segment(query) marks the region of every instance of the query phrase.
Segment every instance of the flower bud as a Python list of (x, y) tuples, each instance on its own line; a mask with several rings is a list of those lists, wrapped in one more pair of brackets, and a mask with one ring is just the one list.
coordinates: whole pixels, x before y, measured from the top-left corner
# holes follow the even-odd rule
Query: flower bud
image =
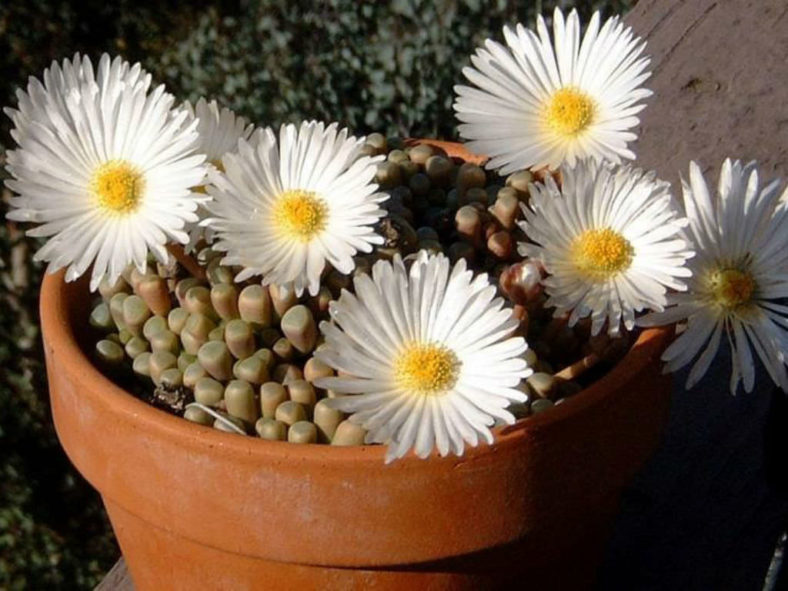
[(541, 281), (544, 276), (543, 267), (537, 261), (526, 259), (520, 262), (511, 265), (501, 274), (499, 284), (502, 290), (513, 303), (525, 305), (537, 301), (543, 292)]

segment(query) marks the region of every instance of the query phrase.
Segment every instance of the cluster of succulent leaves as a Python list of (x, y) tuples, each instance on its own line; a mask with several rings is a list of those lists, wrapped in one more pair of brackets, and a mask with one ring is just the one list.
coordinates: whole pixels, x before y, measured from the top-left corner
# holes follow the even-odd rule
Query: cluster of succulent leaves
[[(15, 90), (50, 64), (77, 51), (97, 56), (104, 51), (138, 61), (182, 99), (214, 98), (260, 124), (273, 125), (308, 118), (342, 121), (358, 133), (379, 131), (392, 135), (456, 138), (456, 123), (451, 108), (454, 85), (462, 80), (461, 71), (475, 47), (488, 37), (500, 39), (500, 26), (519, 21), (532, 24), (536, 12), (548, 14), (556, 4), (566, 8), (576, 5), (585, 18), (597, 7), (609, 14), (627, 9), (632, 0), (570, 1), (394, 0), (380, 3), (334, 0), (311, 4), (286, 0), (236, 0), (222, 3), (205, 0), (136, 0), (65, 2), (61, 0), (43, 0), (36, 2), (0, 2), (0, 105), (15, 105)], [(57, 444), (49, 413), (37, 316), (41, 267), (30, 262), (37, 244), (23, 236), (21, 228), (0, 224), (0, 588), (92, 588), (119, 554), (96, 495), (73, 470)], [(0, 124), (0, 166), (4, 149), (12, 147), (7, 117)], [(0, 212), (4, 218), (9, 192), (3, 189)]]

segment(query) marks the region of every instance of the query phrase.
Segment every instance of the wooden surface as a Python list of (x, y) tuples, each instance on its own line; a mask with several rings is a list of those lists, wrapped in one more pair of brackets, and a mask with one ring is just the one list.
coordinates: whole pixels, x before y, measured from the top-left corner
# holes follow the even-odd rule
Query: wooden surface
[(642, 116), (640, 139), (634, 148), (641, 166), (658, 170), (664, 179), (677, 183), (679, 170), (686, 176), (690, 159), (695, 159), (704, 168), (717, 172), (724, 156), (759, 161), (764, 178), (788, 177), (788, 110), (786, 100), (788, 87), (788, 2), (781, 0), (642, 0), (627, 17), (628, 22), (648, 40), (647, 52), (652, 56), (653, 75), (648, 84), (655, 92)]
[[(788, 511), (785, 477), (788, 472), (788, 422), (784, 395), (778, 391), (773, 399), (768, 377), (761, 369), (756, 392), (731, 397), (728, 392), (729, 361), (722, 357), (713, 369), (713, 375), (691, 391), (675, 390), (671, 422), (659, 452), (635, 481), (625, 498), (601, 578), (602, 589), (715, 589), (738, 590), (761, 589), (779, 533), (785, 528)], [(656, 170), (678, 190), (679, 171), (686, 176), (690, 158), (699, 162), (714, 179), (725, 156), (759, 160), (762, 180), (788, 175), (788, 4), (785, 0), (641, 0), (626, 19), (648, 42), (647, 51), (652, 57), (653, 75), (647, 85), (656, 92), (642, 116), (641, 136), (635, 147), (639, 165)]]
[[(690, 392), (684, 392), (678, 375), (671, 420), (661, 448), (627, 491), (600, 576), (601, 589), (761, 590), (778, 536), (788, 522), (788, 406), (782, 393), (774, 393), (763, 371), (755, 392), (731, 397), (728, 392), (729, 361), (723, 355), (707, 380)], [(686, 174), (690, 158), (699, 162), (709, 173), (716, 174), (725, 156), (759, 160), (762, 178), (788, 177), (788, 0), (642, 0), (626, 17), (637, 33), (647, 38), (654, 73), (647, 86), (656, 91), (642, 117), (641, 137), (635, 147), (639, 166), (656, 169), (661, 177), (677, 185), (679, 173)], [(98, 588), (102, 591), (130, 591), (134, 588), (121, 559)]]

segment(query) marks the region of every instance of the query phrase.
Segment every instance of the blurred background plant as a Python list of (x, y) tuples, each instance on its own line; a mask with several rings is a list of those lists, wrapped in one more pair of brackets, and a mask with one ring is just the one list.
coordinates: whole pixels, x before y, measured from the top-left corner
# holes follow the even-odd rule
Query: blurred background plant
[[(376, 130), (391, 135), (456, 138), (452, 86), (462, 80), (461, 71), (473, 51), (487, 36), (501, 40), (501, 26), (519, 21), (532, 25), (536, 13), (550, 14), (555, 6), (578, 8), (585, 20), (596, 8), (608, 15), (626, 10), (635, 0), (571, 1), (393, 0), (389, 2), (273, 0), (232, 0), (223, 2), (204, 0), (81, 0), (7, 0), (0, 4), (0, 105), (16, 106), (15, 91), (51, 63), (79, 51), (96, 57), (104, 51), (141, 63), (181, 99), (215, 98), (262, 126), (309, 118), (339, 121), (361, 135)], [(0, 589), (90, 589), (97, 583), (119, 554), (96, 493), (74, 472), (56, 440), (50, 417), (38, 325), (38, 293), (42, 269), (31, 261), (37, 245), (12, 223), (0, 225), (0, 549)], [(6, 116), (0, 124), (0, 166), (4, 161), (4, 151), (13, 147)], [(3, 188), (0, 211), (4, 217), (10, 192)]]

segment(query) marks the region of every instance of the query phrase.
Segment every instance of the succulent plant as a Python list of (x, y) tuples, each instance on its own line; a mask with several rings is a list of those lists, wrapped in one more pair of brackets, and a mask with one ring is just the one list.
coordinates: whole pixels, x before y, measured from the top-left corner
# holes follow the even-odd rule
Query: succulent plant
[[(195, 259), (205, 272), (198, 278), (177, 265), (152, 267), (144, 274), (129, 267), (114, 284), (100, 283), (100, 298), (90, 314), (90, 324), (96, 331), (96, 358), (115, 379), (135, 380), (143, 397), (196, 423), (225, 431), (296, 443), (359, 445), (364, 443), (366, 432), (325, 402), (337, 394), (314, 386), (316, 380), (334, 375), (334, 370), (312, 355), (323, 340), (316, 326), (329, 317), (329, 303), (344, 289), (353, 289), (352, 277), (328, 268), (319, 293), (298, 297), (289, 287), (261, 284), (259, 279), (233, 283), (239, 269), (221, 266), (219, 254), (207, 246), (197, 250)], [(378, 165), (376, 180), (390, 198), (383, 204), (389, 213), (378, 225), (386, 242), (370, 255), (358, 255), (353, 275), (368, 273), (376, 260), (400, 254), (408, 262), (420, 248), (447, 254), (453, 262), (463, 257), (474, 271), (488, 273), (502, 295), (514, 305), (513, 313), (520, 323), (516, 331), (533, 345), (525, 355), (536, 372), (519, 386), (529, 399), (509, 408), (519, 418), (545, 411), (580, 390), (578, 364), (591, 361), (615, 362), (627, 349), (621, 338), (591, 337), (586, 322), (569, 329), (563, 319), (553, 319), (545, 308), (540, 280), (544, 270), (536, 263), (516, 256), (516, 243), (525, 239), (518, 225), (534, 174), (521, 170), (504, 179), (474, 164), (457, 162), (432, 145), (405, 146), (400, 139), (371, 134), (363, 149), (369, 156), (387, 155)]]

